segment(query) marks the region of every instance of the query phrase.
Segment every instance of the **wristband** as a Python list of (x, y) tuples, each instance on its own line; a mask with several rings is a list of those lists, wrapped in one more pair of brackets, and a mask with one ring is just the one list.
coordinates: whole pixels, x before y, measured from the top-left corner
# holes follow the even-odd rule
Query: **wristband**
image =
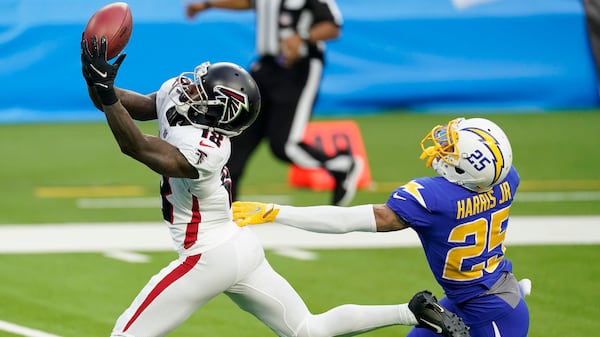
[(106, 106), (112, 105), (118, 101), (114, 88), (110, 88), (109, 90), (103, 90), (101, 91), (97, 89), (96, 90), (102, 104)]

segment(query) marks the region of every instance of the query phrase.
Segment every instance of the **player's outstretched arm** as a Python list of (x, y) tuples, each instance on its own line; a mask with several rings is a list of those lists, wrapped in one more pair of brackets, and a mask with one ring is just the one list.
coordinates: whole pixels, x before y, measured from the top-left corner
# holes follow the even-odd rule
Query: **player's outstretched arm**
[(345, 233), (355, 231), (376, 232), (375, 218), (372, 205), (365, 205), (349, 207), (327, 206), (315, 206), (301, 207), (287, 206), (254, 202), (249, 202), (237, 201), (232, 204), (234, 221), (240, 226), (265, 223), (274, 222), (310, 231), (322, 233)]
[(253, 202), (237, 201), (232, 204), (234, 222), (241, 226), (260, 224), (274, 222), (310, 231), (322, 233), (346, 233), (355, 231), (370, 232), (384, 232), (401, 230), (408, 227), (386, 204), (352, 206), (350, 207), (328, 206), (317, 206), (299, 207)]
[[(157, 119), (156, 102), (156, 92), (148, 95), (144, 95), (130, 90), (119, 88), (115, 86), (115, 93), (132, 118), (139, 121), (148, 121)], [(98, 96), (94, 87), (88, 85), (88, 92), (91, 99), (96, 108), (101, 111), (104, 111), (99, 97)]]
[(139, 121), (157, 120), (156, 101), (156, 93), (152, 93), (147, 95), (142, 94), (129, 90), (115, 87), (115, 89), (117, 96), (132, 118)]
[(91, 40), (92, 45), (90, 50), (86, 39), (82, 39), (81, 46), (81, 54), (82, 72), (88, 86), (94, 89), (100, 101), (107, 120), (114, 137), (123, 153), (143, 163), (158, 173), (166, 176), (175, 177), (197, 178), (199, 173), (175, 147), (157, 137), (143, 134), (133, 121), (130, 115), (117, 96), (114, 86), (114, 81), (121, 63), (125, 57), (124, 53), (112, 64), (108, 63), (106, 56), (107, 42), (105, 36), (98, 41), (95, 35)]

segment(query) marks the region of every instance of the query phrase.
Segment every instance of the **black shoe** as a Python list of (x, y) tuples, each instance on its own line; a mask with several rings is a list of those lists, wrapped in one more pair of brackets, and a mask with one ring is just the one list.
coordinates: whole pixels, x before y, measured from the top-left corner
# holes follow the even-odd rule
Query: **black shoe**
[(464, 323), (462, 319), (454, 313), (447, 310), (439, 304), (435, 296), (429, 291), (422, 291), (413, 296), (408, 305), (419, 323), (418, 327), (426, 328), (439, 334), (446, 337), (470, 337), (469, 329)]
[(344, 159), (352, 161), (347, 170), (341, 171), (329, 170), (330, 174), (334, 177), (335, 183), (333, 194), (332, 204), (336, 206), (347, 206), (352, 200), (356, 192), (360, 176), (363, 166), (363, 160), (357, 156), (353, 156), (350, 154), (340, 154), (332, 160)]

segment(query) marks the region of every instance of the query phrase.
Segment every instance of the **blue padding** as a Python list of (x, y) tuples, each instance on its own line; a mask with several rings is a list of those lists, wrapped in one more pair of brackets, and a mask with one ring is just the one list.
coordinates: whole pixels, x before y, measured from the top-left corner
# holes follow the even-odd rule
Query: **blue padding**
[[(409, 109), (415, 111), (479, 110), (533, 110), (591, 108), (599, 104), (593, 57), (589, 46), (581, 0), (400, 0), (337, 0), (345, 19), (342, 38), (329, 44), (324, 79), (316, 110), (318, 115), (375, 112), (390, 109)], [(110, 1), (44, 0), (9, 0), (0, 2), (0, 80), (3, 85), (0, 101), (0, 122), (8, 122), (101, 120), (104, 116), (95, 110), (88, 99), (79, 64), (79, 41), (85, 24), (92, 12)], [(236, 12), (212, 9), (189, 22), (183, 16), (183, 3), (166, 0), (130, 1), (135, 23), (131, 40), (126, 49), (127, 55), (116, 84), (142, 92), (152, 92), (166, 78), (189, 70), (205, 60), (235, 62), (249, 67), (254, 58), (254, 15), (252, 11)]]

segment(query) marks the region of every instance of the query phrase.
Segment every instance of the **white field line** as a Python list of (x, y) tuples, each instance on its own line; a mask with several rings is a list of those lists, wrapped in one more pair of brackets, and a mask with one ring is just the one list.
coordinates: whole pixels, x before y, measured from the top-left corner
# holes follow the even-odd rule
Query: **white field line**
[(160, 198), (156, 197), (133, 197), (129, 198), (80, 198), (76, 200), (76, 204), (77, 208), (88, 209), (101, 208), (99, 209), (112, 208), (160, 208)]
[[(172, 246), (166, 226), (161, 223), (115, 223), (111, 224), (59, 224), (37, 225), (0, 225), (0, 253), (102, 252), (106, 252), (107, 257), (115, 258), (137, 263), (144, 262), (146, 257), (142, 254), (127, 251), (172, 251)], [(251, 227), (266, 248), (285, 256), (309, 260), (315, 258), (315, 254), (302, 249), (399, 247), (416, 246), (421, 245), (414, 231), (408, 230), (397, 232), (377, 233), (320, 234), (305, 231), (277, 224), (265, 224)], [(600, 244), (600, 216), (577, 216), (527, 217), (511, 217), (506, 241), (507, 245), (566, 244)], [(0, 320), (0, 330), (26, 337), (61, 337), (59, 336)]]
[(119, 250), (115, 250), (113, 251), (109, 251), (104, 253), (105, 257), (131, 263), (146, 263), (150, 261), (150, 256), (138, 253)]
[(600, 191), (580, 191), (578, 192), (518, 192), (515, 198), (516, 202), (546, 202), (550, 201), (554, 202), (585, 201), (596, 201), (600, 200)]
[(318, 254), (314, 252), (297, 248), (284, 247), (286, 248), (279, 248), (273, 249), (273, 252), (278, 255), (298, 260), (315, 260), (318, 258)]
[[(76, 199), (76, 207), (84, 209), (107, 209), (130, 208), (156, 208), (160, 207), (160, 199), (157, 197), (132, 197), (130, 198), (82, 198)], [(600, 200), (600, 192), (596, 191), (576, 191), (572, 192), (518, 192), (515, 198), (518, 202), (544, 202), (551, 201), (556, 202), (587, 201), (596, 201)], [(266, 200), (281, 204), (290, 204), (290, 197), (285, 195), (248, 195), (244, 197), (248, 200)]]
[[(118, 198), (78, 198), (75, 202), (77, 208), (86, 209), (111, 209), (134, 208), (160, 208), (160, 197), (120, 197)], [(268, 200), (280, 204), (290, 204), (292, 200), (289, 195), (247, 195), (243, 196), (248, 200)]]
[(61, 337), (56, 335), (25, 327), (12, 323), (0, 320), (0, 330), (8, 332), (16, 335), (28, 337)]
[[(173, 251), (167, 227), (162, 223), (113, 223), (105, 224), (93, 223), (89, 224), (4, 225), (0, 225), (0, 253), (100, 252), (125, 251), (141, 252), (146, 251)], [(311, 249), (363, 248), (419, 246), (420, 242), (414, 231), (409, 229), (404, 231), (383, 233), (365, 233), (357, 232), (345, 234), (327, 234), (313, 233), (277, 224), (266, 224), (249, 227), (259, 238), (266, 249), (279, 249), (284, 248)], [(570, 244), (600, 244), (600, 216), (515, 216), (510, 219), (506, 241), (507, 245)]]

